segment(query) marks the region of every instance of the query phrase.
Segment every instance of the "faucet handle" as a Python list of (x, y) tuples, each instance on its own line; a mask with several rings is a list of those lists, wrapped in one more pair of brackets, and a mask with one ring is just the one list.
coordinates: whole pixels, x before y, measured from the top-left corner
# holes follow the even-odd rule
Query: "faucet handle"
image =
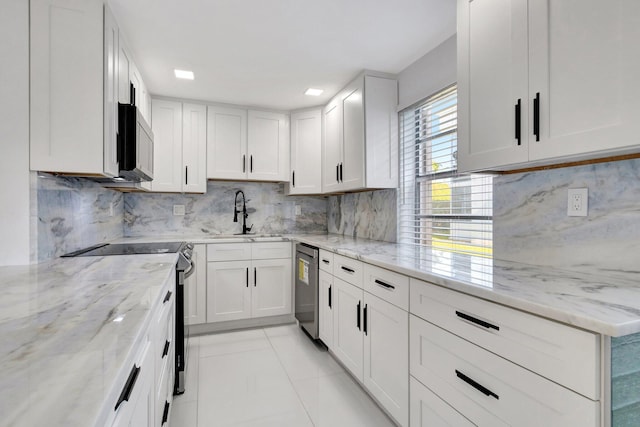
[(250, 232), (252, 229), (254, 224), (253, 224), (245, 229), (247, 230), (245, 231)]

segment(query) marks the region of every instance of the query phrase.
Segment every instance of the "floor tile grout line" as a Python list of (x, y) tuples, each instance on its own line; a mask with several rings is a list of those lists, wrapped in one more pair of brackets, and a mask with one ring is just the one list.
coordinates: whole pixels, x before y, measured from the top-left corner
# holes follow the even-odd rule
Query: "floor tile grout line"
[(275, 348), (271, 340), (271, 337), (265, 331), (265, 335), (266, 335), (270, 345), (274, 352), (279, 363), (284, 371), (286, 376), (290, 383), (308, 418), (312, 425), (312, 426), (316, 427), (315, 423), (303, 401), (298, 390), (296, 388), (294, 384), (292, 379), (286, 369), (282, 361), (278, 352)]

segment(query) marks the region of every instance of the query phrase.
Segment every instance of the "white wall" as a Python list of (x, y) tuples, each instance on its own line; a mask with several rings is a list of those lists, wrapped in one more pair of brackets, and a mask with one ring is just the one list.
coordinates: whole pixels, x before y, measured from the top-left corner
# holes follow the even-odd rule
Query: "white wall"
[(1, 0), (0, 5), (0, 71), (0, 236), (0, 265), (29, 264), (30, 185), (29, 164), (29, 108), (28, 89), (29, 85), (28, 28), (28, 0)]
[(454, 35), (416, 61), (405, 69), (398, 75), (399, 85), (399, 108), (403, 109), (456, 82), (457, 78), (456, 76), (457, 70), (456, 36)]

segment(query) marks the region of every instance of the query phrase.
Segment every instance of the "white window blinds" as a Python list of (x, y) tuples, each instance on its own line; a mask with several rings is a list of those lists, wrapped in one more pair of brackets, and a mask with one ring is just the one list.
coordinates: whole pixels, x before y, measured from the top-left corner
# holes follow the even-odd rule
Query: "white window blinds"
[(460, 253), (467, 253), (486, 256), (492, 256), (492, 177), (488, 175), (457, 173), (457, 89), (454, 85), (434, 95), (417, 105), (403, 110), (400, 115), (401, 159), (401, 188), (399, 206), (399, 241)]

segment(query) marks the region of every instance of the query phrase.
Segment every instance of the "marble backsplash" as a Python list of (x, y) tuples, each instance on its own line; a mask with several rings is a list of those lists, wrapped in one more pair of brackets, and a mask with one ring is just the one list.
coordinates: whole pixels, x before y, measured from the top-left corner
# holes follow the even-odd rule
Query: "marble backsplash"
[[(495, 176), (494, 181), (494, 258), (536, 264), (572, 268), (593, 265), (608, 272), (619, 270), (640, 271), (640, 159), (629, 160), (509, 175)], [(567, 217), (567, 188), (588, 188), (588, 217)]]
[(123, 216), (123, 193), (107, 189), (96, 183), (87, 179), (63, 177), (33, 173), (31, 181), (31, 225), (32, 229), (31, 256), (33, 262), (42, 262), (69, 252), (110, 240), (116, 239), (123, 236), (122, 220)]
[(329, 197), (327, 216), (328, 228), (329, 233), (358, 237), (389, 242), (397, 242), (397, 198), (395, 189), (390, 189), (340, 195)]
[[(124, 196), (124, 235), (128, 237), (143, 237), (161, 234), (168, 235), (188, 234), (193, 235), (230, 234), (242, 232), (241, 214), (238, 223), (233, 222), (234, 199), (236, 190), (241, 190), (245, 193), (248, 212), (247, 226), (254, 225), (252, 232), (259, 234), (303, 233), (327, 233), (327, 201), (325, 197), (285, 196), (283, 184), (273, 183), (241, 182), (226, 182), (208, 181), (206, 194), (173, 194), (129, 193)], [(185, 216), (173, 216), (173, 205), (185, 205)], [(296, 206), (300, 206), (301, 215), (295, 215)]]

